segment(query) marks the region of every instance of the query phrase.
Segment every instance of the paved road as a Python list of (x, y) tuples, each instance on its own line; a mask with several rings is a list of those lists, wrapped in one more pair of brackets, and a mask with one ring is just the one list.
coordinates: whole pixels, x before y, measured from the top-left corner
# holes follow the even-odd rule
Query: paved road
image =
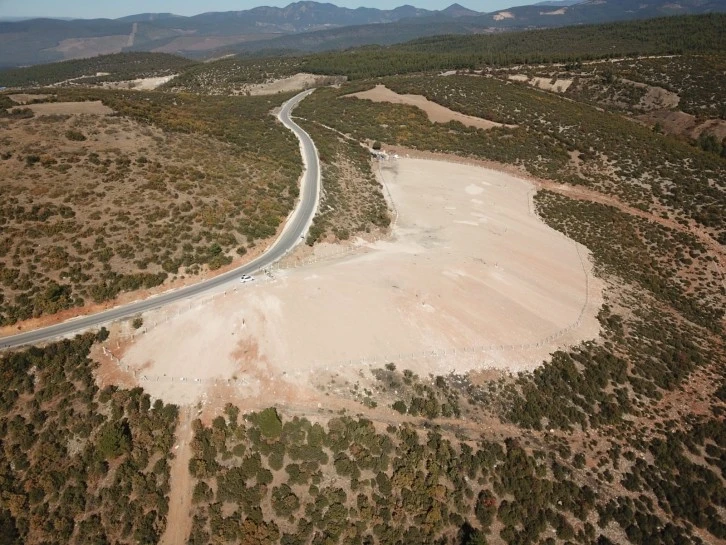
[(272, 264), (280, 259), (302, 240), (308, 230), (318, 206), (320, 185), (320, 174), (318, 153), (312, 140), (306, 132), (290, 119), (290, 115), (295, 106), (313, 91), (309, 90), (295, 96), (283, 105), (278, 116), (279, 120), (299, 138), (305, 170), (301, 184), (299, 203), (287, 221), (280, 236), (265, 252), (250, 263), (206, 281), (92, 315), (72, 319), (60, 324), (12, 336), (0, 338), (0, 348), (9, 348), (32, 344), (98, 327), (111, 322), (128, 317), (200, 294), (227, 284), (238, 282), (240, 275), (253, 273)]

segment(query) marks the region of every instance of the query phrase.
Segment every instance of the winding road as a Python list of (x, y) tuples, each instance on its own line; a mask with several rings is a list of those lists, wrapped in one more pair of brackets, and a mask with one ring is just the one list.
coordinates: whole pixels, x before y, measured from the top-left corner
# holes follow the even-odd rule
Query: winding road
[(208, 280), (98, 313), (77, 318), (55, 325), (11, 336), (0, 338), (0, 348), (11, 348), (46, 341), (101, 326), (117, 320), (129, 317), (201, 294), (227, 284), (238, 282), (241, 275), (252, 273), (269, 266), (279, 260), (297, 245), (304, 237), (311, 224), (319, 203), (320, 185), (320, 169), (318, 152), (310, 136), (291, 119), (291, 113), (298, 103), (314, 91), (308, 90), (297, 95), (285, 103), (278, 114), (278, 118), (284, 126), (292, 131), (299, 138), (304, 167), (304, 173), (301, 181), (300, 198), (297, 206), (288, 218), (281, 234), (265, 252), (249, 263)]

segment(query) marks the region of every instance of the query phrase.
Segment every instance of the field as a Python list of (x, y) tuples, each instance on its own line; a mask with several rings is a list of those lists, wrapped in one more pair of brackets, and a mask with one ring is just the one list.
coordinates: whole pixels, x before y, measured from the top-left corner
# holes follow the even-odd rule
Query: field
[[(73, 263), (94, 279), (109, 274), (163, 274), (179, 283), (230, 258), (242, 260), (261, 248), (293, 204), (300, 169), (296, 142), (268, 114), (289, 95), (249, 97), (224, 95), (303, 73), (347, 75), (356, 79), (316, 90), (294, 112), (320, 151), (323, 191), (318, 214), (305, 244), (250, 283), (238, 283), (72, 340), (2, 354), (0, 361), (0, 499), (0, 533), (13, 543), (312, 544), (563, 545), (718, 545), (726, 541), (726, 344), (726, 161), (720, 135), (724, 88), (720, 15), (527, 34), (435, 38), (401, 46), (276, 59), (230, 59), (194, 66), (156, 92), (53, 88), (24, 90), (20, 105), (3, 95), (1, 166), (13, 190), (3, 202), (4, 269), (18, 269), (17, 288), (3, 283), (3, 310), (72, 294), (71, 305), (93, 293), (93, 281), (61, 277), (48, 260), (54, 247), (66, 249), (57, 264)], [(63, 110), (70, 101), (97, 114), (33, 113), (38, 106)], [(191, 237), (196, 262), (187, 264), (184, 244)], [(500, 126), (475, 127), (461, 122), (474, 117)], [(139, 257), (120, 259), (126, 243)], [(177, 270), (165, 269), (164, 251)], [(150, 217), (156, 206), (169, 216)], [(129, 228), (139, 239), (124, 241)]]

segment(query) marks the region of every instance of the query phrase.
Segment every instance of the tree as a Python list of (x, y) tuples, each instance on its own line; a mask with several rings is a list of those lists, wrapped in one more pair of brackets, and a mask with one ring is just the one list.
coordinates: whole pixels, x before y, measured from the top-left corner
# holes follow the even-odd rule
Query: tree
[(0, 511), (0, 545), (17, 545), (21, 543), (19, 534), (16, 527), (15, 522), (8, 511), (2, 510), (4, 511)]
[(279, 436), (282, 430), (282, 422), (275, 408), (268, 408), (253, 416), (253, 420), (259, 427), (263, 436), (270, 438), (275, 438)]
[(126, 452), (130, 451), (132, 442), (130, 429), (126, 420), (106, 424), (101, 430), (99, 434), (97, 446), (98, 451), (103, 459), (110, 459), (115, 458)]
[(480, 530), (474, 528), (466, 521), (461, 527), (458, 536), (458, 543), (461, 545), (486, 545), (487, 543), (485, 536)]
[(393, 403), (392, 408), (402, 414), (405, 414), (407, 410), (406, 404), (401, 400), (397, 400), (397, 401)]
[(477, 519), (482, 526), (482, 527), (487, 528), (491, 525), (496, 511), (496, 499), (492, 493), (488, 489), (480, 492), (477, 501), (475, 508), (475, 512)]

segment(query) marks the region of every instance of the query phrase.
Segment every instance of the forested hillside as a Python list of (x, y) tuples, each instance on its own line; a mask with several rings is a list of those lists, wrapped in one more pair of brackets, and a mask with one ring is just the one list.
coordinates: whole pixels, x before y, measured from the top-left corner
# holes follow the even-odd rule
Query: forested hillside
[(0, 71), (0, 86), (9, 87), (26, 87), (43, 86), (71, 80), (78, 84), (93, 84), (108, 81), (119, 81), (170, 75), (178, 73), (193, 66), (194, 62), (177, 56), (160, 53), (121, 53), (90, 58)]
[(306, 70), (316, 73), (339, 74), (355, 79), (436, 70), (479, 69), (488, 66), (561, 62), (565, 63), (596, 59), (643, 55), (723, 52), (726, 48), (726, 14), (711, 14), (702, 16), (678, 17), (619, 23), (472, 36), (443, 36), (423, 39), (387, 48), (370, 47), (343, 52), (321, 54), (307, 58)]
[[(0, 160), (6, 194), (0, 208), (0, 326), (52, 314), (72, 308), (112, 300), (124, 292), (147, 289), (228, 265), (274, 234), (295, 203), (301, 166), (293, 136), (268, 113), (290, 96), (204, 98), (198, 95), (177, 96), (166, 93), (57, 88), (33, 97), (35, 103), (0, 116), (2, 154)], [(13, 109), (14, 101), (3, 95), (4, 107)], [(86, 114), (70, 115), (72, 108), (86, 108)], [(43, 108), (52, 108), (56, 115), (43, 115)], [(34, 250), (28, 252), (28, 237), (32, 237)], [(36, 117), (31, 108), (42, 108)]]

